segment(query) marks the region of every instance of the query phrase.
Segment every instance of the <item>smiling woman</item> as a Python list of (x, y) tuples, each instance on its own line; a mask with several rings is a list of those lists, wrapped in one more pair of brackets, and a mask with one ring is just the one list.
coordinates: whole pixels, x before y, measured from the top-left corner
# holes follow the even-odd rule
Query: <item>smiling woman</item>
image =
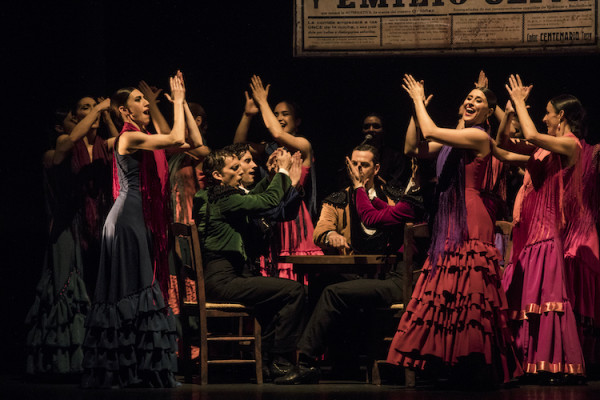
[[(250, 86), (252, 95), (245, 92), (246, 102), (244, 113), (235, 134), (234, 143), (242, 143), (246, 142), (251, 119), (260, 112), (264, 123), (274, 141), (266, 143), (250, 143), (250, 149), (257, 159), (265, 158), (272, 154), (277, 148), (282, 147), (293, 153), (297, 151), (301, 153), (302, 161), (302, 174), (299, 184), (307, 194), (308, 202), (302, 200), (297, 218), (291, 221), (284, 221), (277, 223), (276, 228), (277, 233), (271, 251), (271, 260), (267, 260), (264, 264), (277, 264), (273, 275), (284, 278), (295, 279), (295, 275), (292, 269), (292, 264), (275, 262), (278, 256), (299, 255), (314, 255), (323, 254), (321, 249), (315, 245), (312, 239), (314, 230), (313, 220), (316, 214), (316, 182), (314, 167), (314, 157), (312, 145), (306, 137), (300, 136), (298, 131), (302, 121), (299, 106), (291, 101), (280, 101), (272, 111), (267, 99), (269, 93), (270, 85), (264, 86), (260, 77), (255, 75), (251, 78)], [(262, 272), (266, 275), (270, 268), (266, 267)]]
[[(515, 109), (508, 109), (510, 119), (516, 111), (527, 145), (517, 148), (531, 156), (527, 162), (523, 185), (516, 197), (513, 219), (513, 255), (503, 280), (510, 306), (515, 336), (525, 371), (555, 381), (562, 381), (566, 378), (575, 382), (585, 373), (584, 356), (589, 362), (594, 360), (593, 351), (582, 353), (582, 343), (592, 347), (597, 340), (590, 334), (598, 308), (594, 299), (599, 261), (597, 232), (595, 228), (598, 205), (593, 183), (597, 178), (597, 168), (592, 160), (593, 148), (582, 139), (582, 124), (585, 114), (582, 104), (574, 96), (566, 95), (557, 96), (547, 103), (543, 120), (547, 128), (547, 135), (537, 131), (525, 103), (532, 86), (523, 85), (519, 76), (511, 75), (507, 88)], [(511, 146), (516, 140), (512, 139), (501, 143)]]
[[(495, 216), (489, 212), (483, 198), (485, 193), (491, 191), (490, 183), (494, 181), (491, 167), (492, 143), (484, 127), (487, 119), (494, 112), (495, 98), (491, 92), (483, 89), (473, 89), (463, 102), (464, 129), (440, 129), (429, 116), (425, 107), (425, 96), (422, 82), (418, 82), (410, 75), (405, 75), (403, 87), (413, 100), (416, 119), (426, 140), (420, 148), (418, 155), (438, 151), (437, 166), (439, 204), (433, 227), (429, 255), (389, 350), (388, 362), (421, 369), (431, 366), (433, 372), (449, 371), (458, 385), (468, 376), (469, 385), (483, 387), (508, 381), (522, 372), (514, 353), (514, 346), (507, 324), (507, 301), (501, 286), (500, 254), (493, 244)], [(458, 371), (468, 374), (461, 376)]]

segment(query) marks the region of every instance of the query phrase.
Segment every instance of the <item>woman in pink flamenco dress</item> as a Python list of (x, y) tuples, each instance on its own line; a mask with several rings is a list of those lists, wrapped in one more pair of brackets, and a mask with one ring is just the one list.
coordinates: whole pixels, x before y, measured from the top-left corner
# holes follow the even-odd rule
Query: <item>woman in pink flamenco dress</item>
[(547, 103), (544, 120), (549, 134), (538, 133), (529, 115), (525, 101), (532, 87), (522, 85), (520, 77), (511, 75), (507, 87), (527, 143), (520, 145), (522, 153), (528, 146), (531, 156), (527, 164), (523, 185), (518, 194), (515, 203), (513, 222), (513, 252), (510, 265), (506, 269), (503, 284), (507, 294), (519, 354), (525, 372), (538, 375), (550, 382), (562, 381), (565, 376), (577, 378), (585, 374), (583, 355), (572, 302), (568, 295), (568, 289), (576, 275), (566, 271), (563, 237), (568, 221), (582, 221), (580, 142), (577, 136), (580, 119), (575, 110), (583, 111), (578, 99), (571, 96), (560, 96)]
[[(272, 111), (267, 100), (270, 85), (264, 87), (260, 77), (254, 75), (251, 80), (250, 86), (252, 95), (245, 91), (246, 101), (244, 113), (235, 134), (234, 143), (246, 142), (250, 122), (254, 115), (261, 113), (264, 122), (274, 141), (270, 143), (251, 143), (251, 152), (256, 160), (265, 154), (268, 155), (278, 147), (284, 147), (292, 153), (299, 151), (302, 156), (302, 175), (300, 183), (309, 199), (308, 205), (303, 200), (298, 211), (298, 217), (294, 220), (277, 223), (275, 243), (272, 250), (274, 262), (278, 256), (297, 255), (323, 255), (322, 251), (313, 241), (313, 217), (316, 213), (316, 185), (313, 165), (314, 161), (314, 156), (311, 144), (306, 138), (298, 135), (298, 129), (302, 120), (298, 114), (298, 108), (294, 103), (287, 101), (280, 101)], [(277, 263), (276, 277), (296, 279), (291, 263)], [(265, 268), (261, 273), (269, 274), (269, 268)]]
[[(388, 353), (388, 362), (418, 369), (425, 369), (438, 378), (449, 377), (452, 384), (484, 388), (493, 383), (506, 382), (522, 373), (508, 325), (507, 301), (501, 287), (500, 255), (494, 244), (494, 218), (486, 206), (484, 195), (487, 188), (492, 186), (492, 141), (483, 127), (495, 108), (496, 98), (487, 88), (473, 89), (465, 99), (463, 110), (464, 129), (446, 129), (437, 127), (425, 109), (423, 84), (406, 74), (403, 87), (414, 101), (416, 119), (425, 139), (417, 146), (419, 156), (439, 152), (437, 162), (439, 204), (432, 232), (432, 241), (429, 254), (405, 312), (402, 317)], [(507, 152), (511, 157), (524, 158)]]
[[(573, 308), (578, 325), (578, 331), (587, 369), (598, 369), (600, 362), (600, 302), (597, 297), (600, 293), (600, 265), (598, 227), (600, 206), (600, 145), (593, 146), (581, 139), (581, 157), (583, 205), (582, 211), (572, 220), (568, 220), (563, 233), (565, 253), (565, 269), (567, 277), (567, 294)], [(566, 185), (568, 191), (571, 181), (567, 181)]]

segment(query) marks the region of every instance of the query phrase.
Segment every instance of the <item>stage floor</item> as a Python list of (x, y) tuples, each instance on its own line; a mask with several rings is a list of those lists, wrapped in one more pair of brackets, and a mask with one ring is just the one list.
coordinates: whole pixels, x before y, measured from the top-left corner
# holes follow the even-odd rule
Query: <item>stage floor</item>
[(232, 400), (245, 399), (268, 400), (272, 399), (283, 400), (312, 399), (327, 400), (378, 399), (425, 400), (494, 399), (511, 400), (515, 399), (566, 400), (600, 399), (600, 381), (589, 382), (585, 385), (571, 386), (556, 386), (524, 385), (487, 391), (471, 391), (442, 389), (426, 386), (409, 389), (402, 386), (392, 385), (377, 386), (357, 381), (323, 381), (317, 385), (306, 385), (289, 387), (276, 385), (269, 383), (260, 386), (249, 383), (217, 383), (204, 386), (193, 384), (184, 384), (174, 389), (133, 389), (83, 390), (75, 383), (49, 383), (33, 382), (22, 376), (6, 375), (0, 377), (1, 398), (9, 400), (31, 399), (52, 400), (159, 400)]

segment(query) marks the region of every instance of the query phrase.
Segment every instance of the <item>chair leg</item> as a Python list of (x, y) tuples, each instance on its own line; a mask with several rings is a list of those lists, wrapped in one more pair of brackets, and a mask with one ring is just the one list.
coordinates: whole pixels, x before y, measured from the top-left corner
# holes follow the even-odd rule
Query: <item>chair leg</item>
[(405, 386), (407, 387), (414, 388), (416, 385), (415, 371), (406, 367), (404, 368), (405, 378)]
[(371, 383), (378, 386), (381, 386), (381, 379), (379, 369), (379, 364), (378, 360), (374, 360), (372, 361), (371, 370)]
[(179, 316), (182, 328), (182, 335), (180, 339), (181, 365), (184, 373), (184, 380), (187, 384), (192, 382), (192, 357), (191, 352), (190, 329), (189, 324), (188, 317), (186, 313), (180, 312), (180, 316)]
[(262, 385), (263, 383), (263, 374), (262, 351), (262, 339), (261, 341), (262, 333), (261, 326), (256, 318), (254, 318), (254, 350), (256, 378), (257, 384)]
[(201, 317), (200, 326), (200, 382), (202, 386), (208, 384), (208, 342), (207, 337), (208, 333), (206, 324), (207, 322), (206, 318)]

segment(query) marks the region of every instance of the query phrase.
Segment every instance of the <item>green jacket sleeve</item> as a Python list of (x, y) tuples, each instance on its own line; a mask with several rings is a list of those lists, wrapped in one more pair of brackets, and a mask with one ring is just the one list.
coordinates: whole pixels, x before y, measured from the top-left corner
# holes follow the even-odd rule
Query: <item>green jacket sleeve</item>
[(274, 177), (265, 191), (261, 193), (249, 194), (245, 195), (237, 194), (232, 195), (220, 202), (220, 208), (223, 213), (235, 213), (240, 212), (246, 214), (259, 213), (268, 210), (277, 206), (292, 183), (290, 179), (286, 174), (277, 173)]

